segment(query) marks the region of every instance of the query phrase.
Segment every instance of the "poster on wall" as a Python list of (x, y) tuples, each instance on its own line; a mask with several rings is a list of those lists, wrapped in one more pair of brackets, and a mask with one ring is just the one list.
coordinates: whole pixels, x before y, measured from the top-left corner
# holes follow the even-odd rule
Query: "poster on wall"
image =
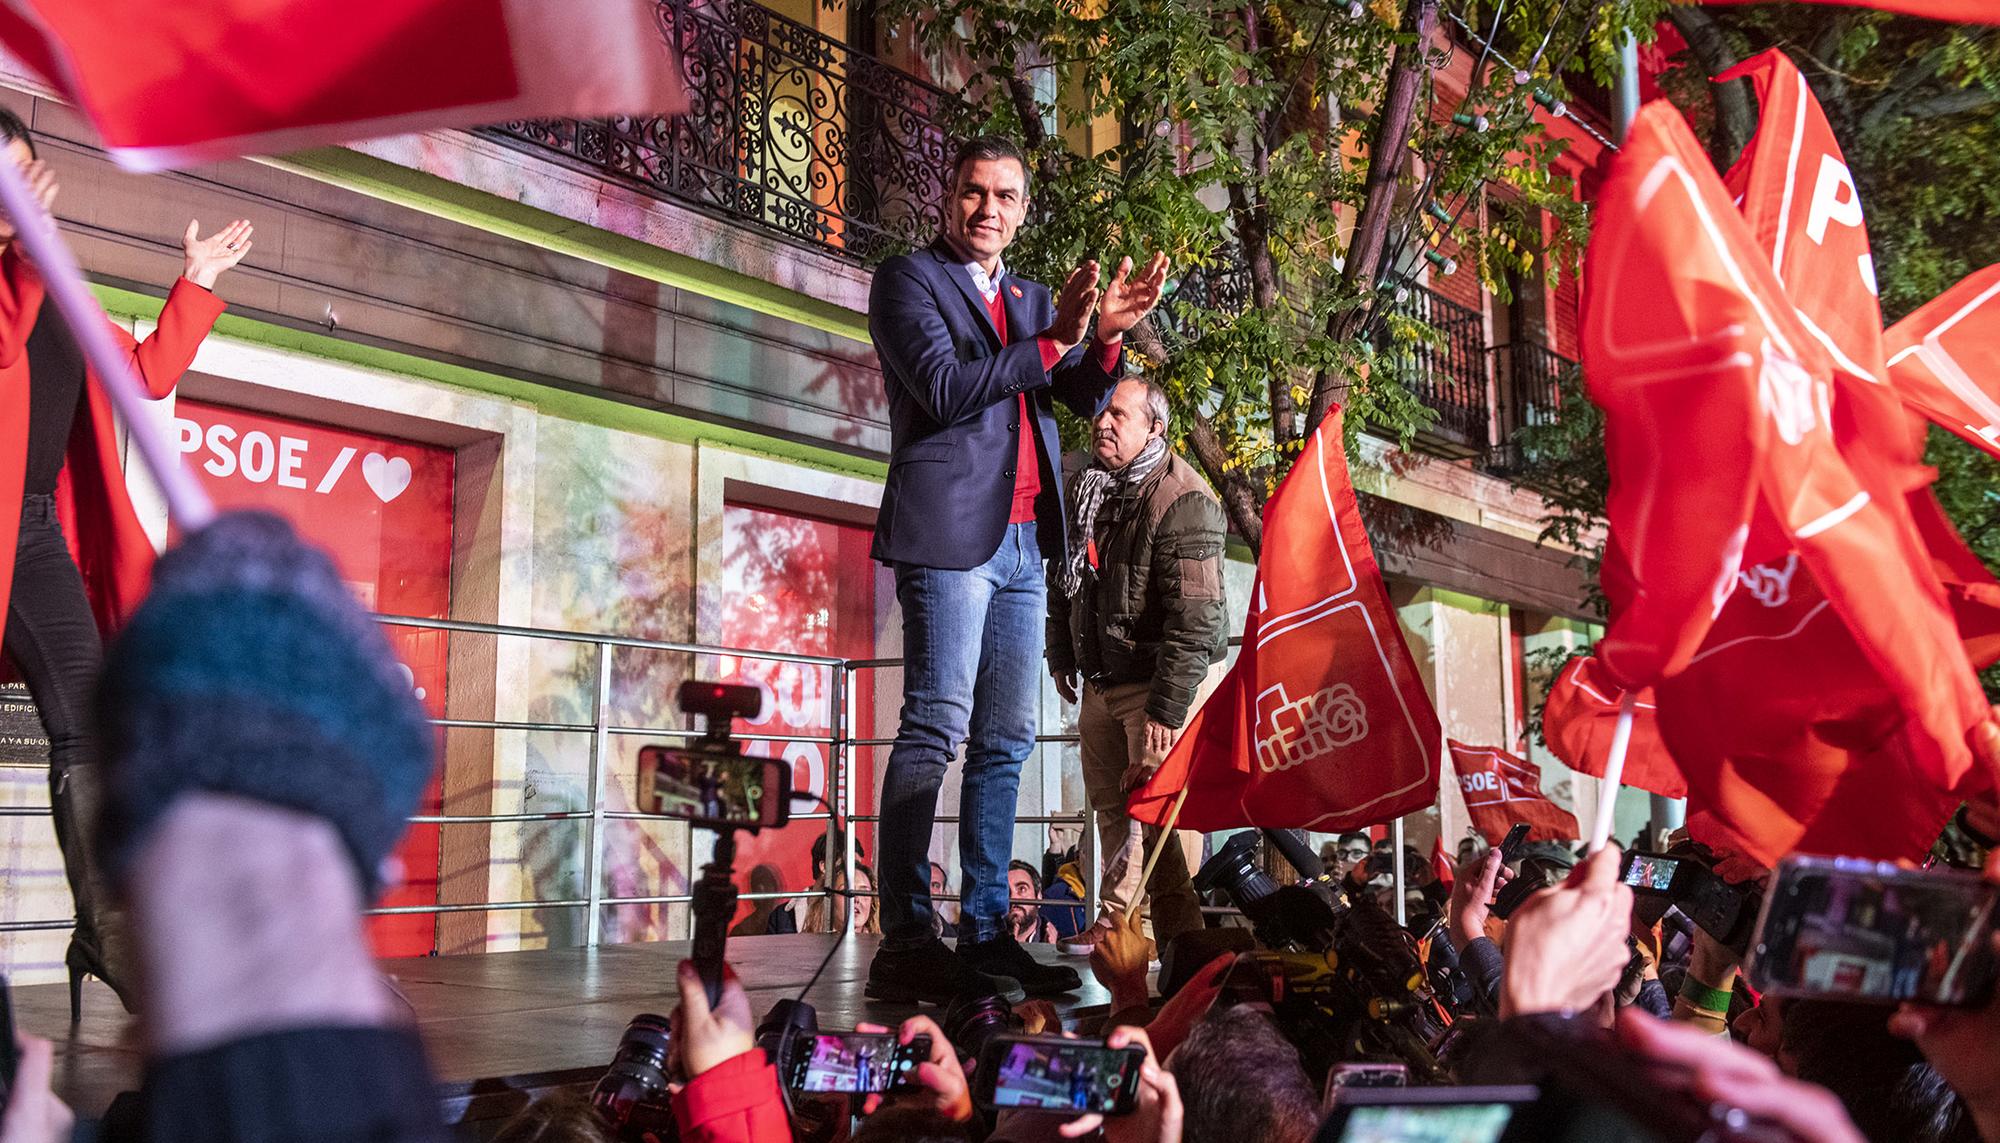
[[(262, 509), (286, 518), (307, 538), (326, 550), (363, 605), (377, 612), (439, 619), (449, 615), (454, 450), (226, 406), (182, 399), (176, 403), (175, 426), (180, 454), (222, 509)], [(390, 626), (386, 634), (432, 717), (444, 717), (448, 633)], [(438, 901), (439, 825), (414, 825), (396, 853), (405, 868), (405, 883), (384, 896), (382, 906), (429, 905)], [(430, 913), (370, 918), (370, 935), (377, 956), (427, 955), (435, 949), (436, 917)], [(434, 779), (421, 812), (436, 815), (442, 802)]]
[[(720, 640), (725, 646), (833, 657), (866, 658), (875, 654), (875, 578), (878, 568), (869, 557), (870, 529), (761, 507), (727, 504), (724, 511), (724, 607)], [(717, 664), (722, 680), (757, 686), (765, 695), (764, 712), (758, 720), (737, 720), (736, 732), (793, 737), (827, 736), (832, 727), (833, 673), (832, 667), (723, 655)], [(825, 822), (816, 820), (742, 839), (735, 864), (742, 892), (812, 889), (811, 848), (825, 833)], [(825, 743), (745, 740), (746, 754), (783, 758), (792, 766), (794, 790), (837, 805), (832, 753)], [(873, 728), (874, 672), (860, 671), (851, 676), (852, 735), (868, 738)], [(850, 748), (848, 756), (855, 769), (855, 813), (873, 814), (875, 749)], [(799, 899), (793, 911), (803, 930), (812, 921), (830, 924), (834, 916)], [(861, 856), (874, 854), (874, 824), (864, 822), (854, 831)], [(794, 813), (825, 813), (825, 806), (794, 801)], [(739, 923), (757, 911), (752, 902), (742, 902), (736, 919)], [(830, 865), (839, 870), (842, 856), (835, 850)]]

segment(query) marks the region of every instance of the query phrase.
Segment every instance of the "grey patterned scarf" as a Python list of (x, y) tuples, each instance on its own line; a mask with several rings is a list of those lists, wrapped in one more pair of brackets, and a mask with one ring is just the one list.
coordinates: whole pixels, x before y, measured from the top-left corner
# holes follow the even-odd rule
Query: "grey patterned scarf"
[(1152, 438), (1141, 453), (1121, 469), (1105, 469), (1096, 459), (1079, 474), (1072, 496), (1072, 513), (1061, 585), (1065, 597), (1074, 598), (1082, 588), (1089, 547), (1093, 537), (1096, 517), (1104, 501), (1114, 488), (1129, 486), (1144, 480), (1164, 462), (1168, 454), (1164, 437)]

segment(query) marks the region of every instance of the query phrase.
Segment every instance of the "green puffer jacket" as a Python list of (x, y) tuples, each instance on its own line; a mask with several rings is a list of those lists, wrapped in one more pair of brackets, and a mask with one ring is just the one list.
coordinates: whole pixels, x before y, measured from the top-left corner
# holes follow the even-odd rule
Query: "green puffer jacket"
[[(1183, 727), (1196, 692), (1212, 662), (1223, 659), (1227, 643), (1222, 567), (1226, 521), (1219, 502), (1201, 475), (1177, 455), (1173, 456), (1136, 487), (1114, 490), (1103, 502), (1095, 522), (1096, 568), (1085, 572), (1083, 584), (1074, 600), (1062, 596), (1060, 566), (1052, 564), (1046, 649), (1052, 671), (1063, 676), (1074, 673), (1101, 685), (1151, 682), (1147, 716), (1169, 727)], [(1076, 503), (1072, 474), (1070, 503)]]

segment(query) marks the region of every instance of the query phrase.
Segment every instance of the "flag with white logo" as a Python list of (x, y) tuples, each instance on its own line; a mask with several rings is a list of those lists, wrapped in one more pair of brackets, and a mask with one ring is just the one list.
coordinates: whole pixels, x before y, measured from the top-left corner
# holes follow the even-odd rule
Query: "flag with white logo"
[(1451, 739), (1447, 743), (1472, 824), (1491, 845), (1499, 845), (1514, 824), (1523, 823), (1530, 825), (1529, 841), (1572, 842), (1582, 835), (1575, 817), (1548, 799), (1541, 790), (1541, 769), (1530, 760), (1495, 747), (1470, 746)]
[[(1789, 265), (1786, 281), (1844, 274), (1856, 280), (1840, 291), (1807, 291), (1808, 305), (1858, 305), (1879, 322), (1854, 253), (1867, 243), (1836, 205), (1818, 242), (1811, 226), (1765, 225), (1763, 210), (1784, 201), (1762, 189), (1825, 165), (1826, 152), (1802, 160), (1793, 142), (1818, 137), (1780, 129), (1773, 149), (1753, 146), (1755, 168), (1736, 171), (1748, 224), (1677, 111), (1659, 102), (1642, 111), (1601, 195), (1586, 277), (1585, 378), (1607, 417), (1611, 537), (1604, 582), (1613, 617), (1597, 656), (1621, 688), (1655, 687), (1663, 739), (1689, 783), (1696, 835), (1757, 865), (1808, 843), (1818, 851), (1887, 858), (1918, 856), (1941, 825), (1940, 804), (1968, 773), (1964, 734), (1987, 710), (1908, 501), (1911, 444), (1892, 397), (1874, 380), (1880, 353), (1840, 339), (1854, 324), (1804, 314), (1773, 267)], [(1834, 176), (1831, 202), (1847, 201)], [(1782, 245), (1762, 249), (1757, 233)]]
[(1183, 790), (1186, 794), (1179, 827), (1204, 831), (1251, 826), (1336, 831), (1384, 822), (1433, 802), (1441, 769), (1442, 739), (1438, 718), (1406, 644), (1365, 533), (1342, 447), (1342, 417), (1337, 407), (1323, 420), (1265, 509), (1262, 557), (1240, 655), (1207, 703), (1199, 709), (1158, 773), (1129, 799), (1133, 818), (1156, 824), (1165, 821)]

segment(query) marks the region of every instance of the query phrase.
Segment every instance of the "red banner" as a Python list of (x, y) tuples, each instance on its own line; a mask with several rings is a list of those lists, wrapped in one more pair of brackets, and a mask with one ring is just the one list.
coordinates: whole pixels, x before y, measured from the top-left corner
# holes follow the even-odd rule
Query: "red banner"
[[(1572, 769), (1593, 777), (1603, 778), (1624, 691), (1605, 675), (1594, 657), (1577, 657), (1566, 663), (1551, 687), (1542, 713), (1542, 733), (1552, 753)], [(1640, 691), (1634, 702), (1634, 720), (1622, 780), (1623, 784), (1674, 798), (1687, 796), (1687, 784), (1660, 736), (1657, 702), (1651, 689)]]
[(1575, 817), (1546, 798), (1541, 789), (1541, 770), (1531, 761), (1494, 747), (1469, 746), (1450, 739), (1447, 744), (1472, 823), (1491, 845), (1499, 845), (1512, 825), (1523, 822), (1531, 826), (1529, 841), (1572, 842), (1581, 836)]
[(0, 6), (0, 42), (88, 115), (119, 163), (139, 170), (252, 154), (270, 154), (368, 137), (513, 120), (679, 112), (688, 106), (677, 68), (647, 0), (593, 0), (585, 13), (572, 5), (511, 0), (328, 0), (102, 0), (19, 0)]
[[(1833, 6), (1867, 8), (1948, 22), (1965, 23), (2000, 23), (2000, 6), (1992, 0), (1805, 0)], [(1702, 0), (1708, 5), (1721, 6), (1768, 2), (1768, 0)]]
[(1159, 824), (1185, 789), (1180, 828), (1205, 831), (1251, 826), (1337, 831), (1379, 823), (1432, 803), (1440, 774), (1442, 738), (1436, 713), (1402, 636), (1361, 521), (1342, 446), (1341, 414), (1337, 408), (1323, 420), (1265, 509), (1263, 551), (1240, 656), (1209, 701), (1199, 710), (1161, 769), (1129, 802), (1134, 818)]
[[(381, 612), (431, 618), (449, 617), (455, 452), (451, 448), (410, 442), (181, 398), (177, 401), (175, 423), (179, 453), (221, 509), (258, 508), (283, 516), (333, 558), (340, 573), (366, 607)], [(391, 626), (384, 631), (431, 717), (445, 717), (449, 633)], [(406, 879), (383, 896), (382, 906), (430, 905), (438, 902), (441, 844), (439, 825), (412, 825), (397, 849)], [(369, 931), (377, 955), (428, 955), (436, 950), (436, 917), (425, 913), (370, 917)], [(440, 792), (435, 782), (426, 794), (422, 814), (440, 813)]]

